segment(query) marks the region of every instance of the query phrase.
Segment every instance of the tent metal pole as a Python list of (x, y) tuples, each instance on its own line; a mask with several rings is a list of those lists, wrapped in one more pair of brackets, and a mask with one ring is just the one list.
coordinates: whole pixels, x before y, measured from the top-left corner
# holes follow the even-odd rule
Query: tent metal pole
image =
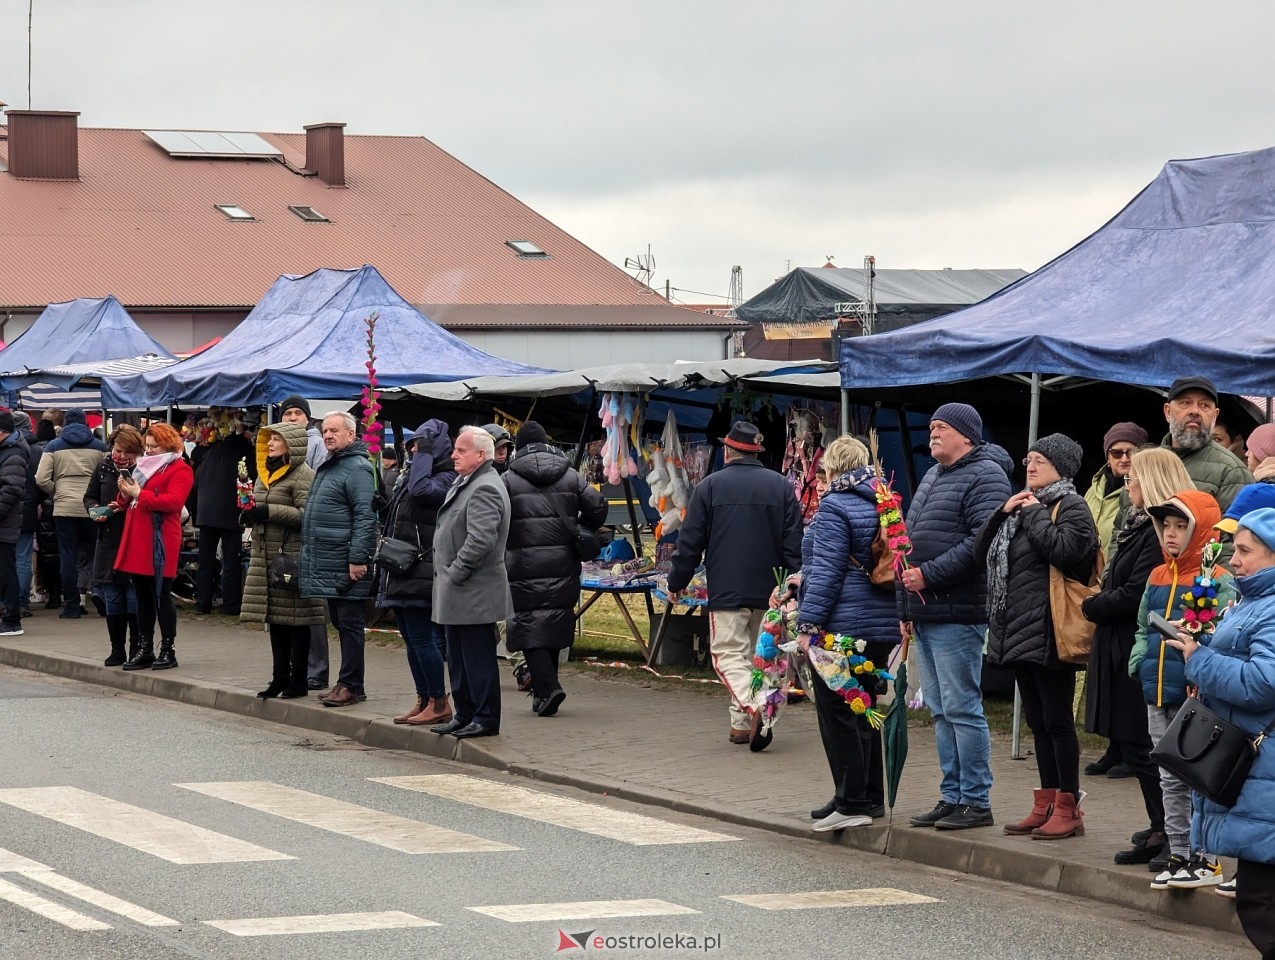
[(593, 415), (597, 402), (597, 392), (596, 385), (590, 387), (590, 396), (576, 449), (574, 460), (574, 469), (579, 471), (583, 458), (585, 446), (585, 440), (590, 422), (589, 418)]
[(843, 387), (840, 391), (840, 435), (848, 435), (850, 432), (850, 422), (849, 409), (850, 405), (849, 396), (849, 391)]
[[(1033, 445), (1038, 438), (1041, 389), (1041, 375), (1034, 372), (1031, 376), (1031, 384), (1028, 445)], [(1014, 702), (1012, 724), (1012, 742), (1011, 755), (1012, 759), (1023, 759), (1021, 748), (1022, 703), (1021, 692), (1016, 682), (1014, 690)]]

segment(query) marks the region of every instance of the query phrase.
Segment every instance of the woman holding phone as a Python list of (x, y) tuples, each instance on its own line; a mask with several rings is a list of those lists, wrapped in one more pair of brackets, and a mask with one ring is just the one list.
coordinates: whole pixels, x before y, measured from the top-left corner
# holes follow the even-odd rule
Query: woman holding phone
[[(119, 478), (129, 476), (145, 450), (142, 435), (135, 427), (125, 424), (113, 431), (108, 439), (108, 453), (102, 457), (89, 481), (84, 498), (89, 517), (97, 526), (97, 538), (92, 566), (92, 597), (105, 617), (111, 651), (104, 662), (105, 666), (117, 666), (136, 655), (140, 636), (137, 621), (136, 596), (128, 576), (115, 570), (115, 561), (123, 535), (125, 519), (124, 508), (118, 501)], [(125, 639), (131, 639), (131, 648), (125, 656)]]

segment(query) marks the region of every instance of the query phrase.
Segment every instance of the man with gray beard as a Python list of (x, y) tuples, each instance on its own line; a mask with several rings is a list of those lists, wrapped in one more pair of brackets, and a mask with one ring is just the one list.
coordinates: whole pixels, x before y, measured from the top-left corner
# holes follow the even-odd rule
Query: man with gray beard
[(1169, 433), (1161, 445), (1172, 448), (1178, 455), (1197, 489), (1213, 494), (1224, 513), (1241, 488), (1253, 482), (1252, 475), (1240, 457), (1213, 441), (1212, 431), (1218, 416), (1218, 393), (1212, 382), (1203, 376), (1189, 376), (1176, 379), (1170, 387), (1164, 409)]

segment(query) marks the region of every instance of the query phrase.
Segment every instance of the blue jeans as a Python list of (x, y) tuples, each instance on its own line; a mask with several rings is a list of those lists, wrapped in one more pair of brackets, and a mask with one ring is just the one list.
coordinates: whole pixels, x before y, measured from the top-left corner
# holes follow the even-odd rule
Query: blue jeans
[(32, 563), (34, 532), (20, 532), (15, 546), (17, 570), (19, 581), (19, 588), (20, 606), (24, 609), (29, 606), (32, 580)]
[(942, 773), (941, 796), (948, 803), (989, 808), (992, 777), (990, 762), (990, 735), (983, 711), (981, 681), (985, 625), (916, 623), (912, 649), (915, 653), (925, 703), (934, 717), (938, 759)]
[(119, 584), (113, 582), (95, 583), (94, 585), (97, 595), (101, 597), (107, 615), (136, 615), (137, 607), (136, 592), (131, 582)]
[(431, 621), (432, 608), (418, 607), (394, 607), (394, 616), (405, 643), (408, 662), (418, 697), (441, 699), (447, 695), (444, 676), (443, 645), (444, 629)]

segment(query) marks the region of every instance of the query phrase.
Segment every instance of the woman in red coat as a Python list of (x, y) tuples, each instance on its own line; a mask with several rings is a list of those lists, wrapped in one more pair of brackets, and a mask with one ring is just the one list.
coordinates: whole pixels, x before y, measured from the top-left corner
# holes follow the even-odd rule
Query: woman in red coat
[[(182, 459), (183, 446), (180, 436), (169, 424), (151, 424), (144, 437), (144, 456), (139, 459), (131, 475), (120, 475), (118, 501), (126, 507), (124, 531), (115, 564), (116, 571), (130, 575), (136, 591), (140, 641), (137, 654), (122, 666), (126, 670), (174, 668), (178, 665), (175, 655), (176, 613), (170, 589), (176, 573), (181, 544), (181, 511), (191, 491), (194, 480), (192, 468)], [(158, 659), (154, 652), (154, 633), (157, 618), (161, 629), (161, 643)]]

